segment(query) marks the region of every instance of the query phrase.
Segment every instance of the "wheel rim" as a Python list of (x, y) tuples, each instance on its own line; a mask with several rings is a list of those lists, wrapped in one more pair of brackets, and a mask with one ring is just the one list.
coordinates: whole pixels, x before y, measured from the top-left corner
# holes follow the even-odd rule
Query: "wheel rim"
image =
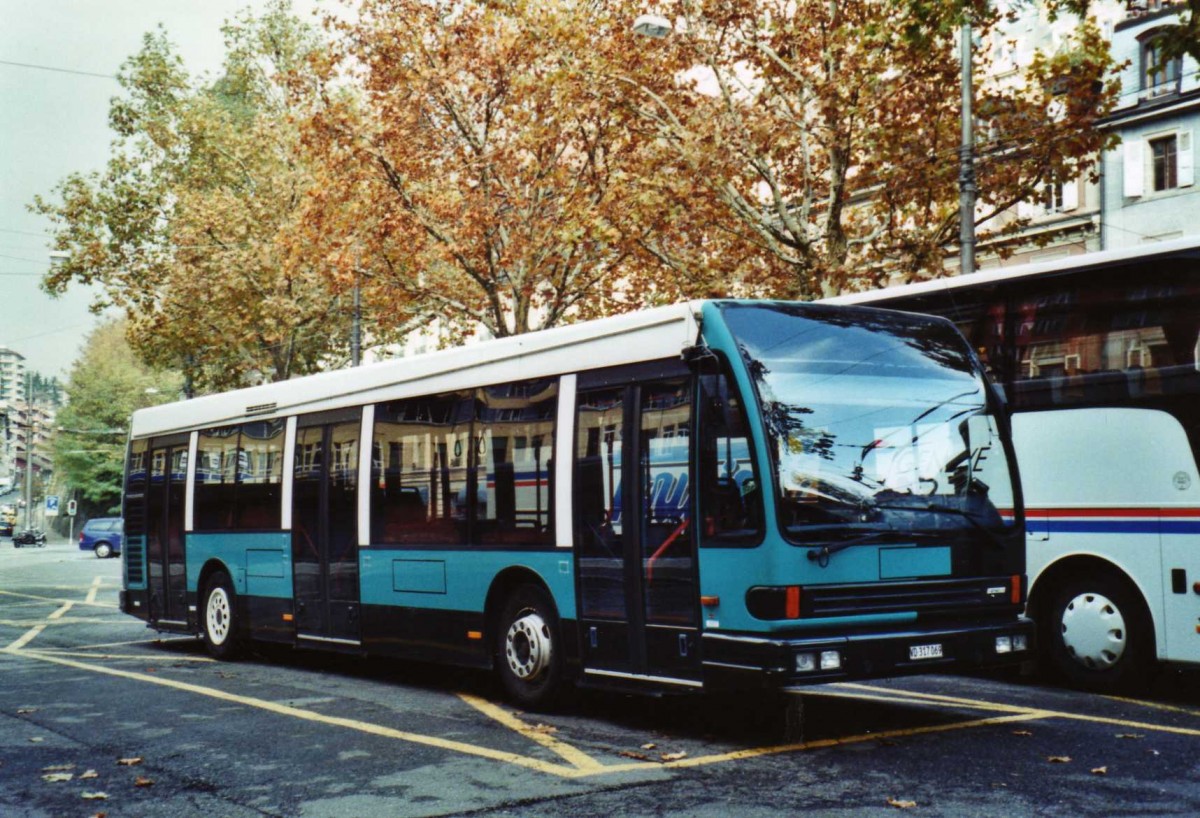
[(507, 632), (505, 640), (505, 654), (508, 665), (515, 677), (526, 681), (532, 681), (541, 675), (550, 664), (552, 647), (549, 627), (543, 618), (535, 612), (530, 612), (523, 615), (513, 622)]
[(110, 555), (111, 551), (108, 545), (102, 544), (96, 547), (96, 553), (97, 557), (102, 558), (106, 558)]
[(1126, 623), (1120, 610), (1112, 600), (1099, 593), (1085, 593), (1077, 596), (1066, 605), (1062, 615), (1061, 628), (1063, 644), (1070, 656), (1081, 665), (1092, 670), (1109, 670), (1119, 662), (1128, 647)]
[(211, 591), (206, 608), (206, 628), (209, 640), (213, 645), (222, 645), (229, 635), (231, 608), (229, 596), (224, 588), (217, 587)]

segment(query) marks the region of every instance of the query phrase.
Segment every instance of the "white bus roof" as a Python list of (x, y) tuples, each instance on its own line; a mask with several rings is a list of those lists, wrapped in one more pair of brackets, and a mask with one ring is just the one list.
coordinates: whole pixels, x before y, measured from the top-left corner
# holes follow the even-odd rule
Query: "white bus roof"
[(1150, 261), (1159, 257), (1200, 250), (1200, 235), (1126, 248), (1080, 254), (1010, 267), (992, 268), (964, 276), (955, 275), (906, 285), (846, 294), (824, 299), (822, 303), (847, 305), (856, 304), (868, 304), (878, 300), (923, 295), (1007, 281), (1062, 273), (1076, 269), (1096, 269), (1124, 264), (1134, 261)]
[(405, 358), (327, 372), (143, 409), (133, 413), (131, 436), (136, 439), (257, 420), (263, 420), (369, 404), (394, 399), (561, 374), (602, 367), (675, 357), (698, 340), (700, 302), (686, 302)]

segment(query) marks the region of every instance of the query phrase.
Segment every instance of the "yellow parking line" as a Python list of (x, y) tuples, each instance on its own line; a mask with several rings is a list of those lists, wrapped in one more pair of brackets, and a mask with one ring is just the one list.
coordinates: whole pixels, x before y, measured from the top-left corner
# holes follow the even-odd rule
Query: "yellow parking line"
[(539, 729), (526, 723), (505, 709), (478, 697), (459, 693), (459, 698), (494, 720), (525, 737), (543, 746), (562, 757), (582, 773), (598, 773), (607, 771), (604, 765), (575, 747), (559, 740)]
[[(84, 651), (94, 649), (132, 645), (145, 644), (168, 645), (180, 642), (190, 642), (194, 643), (197, 641), (195, 637), (188, 637), (168, 638), (156, 637), (151, 639), (129, 640), (114, 642), (75, 646), (76, 650)], [(134, 624), (133, 620), (130, 620), (130, 624)], [(138, 623), (144, 627), (144, 623)]]
[(1131, 704), (1164, 711), (1175, 712), (1197, 717), (1200, 717), (1200, 711), (1188, 708), (1129, 698), (1114, 696), (1106, 696), (1105, 698), (1124, 703)]
[[(151, 663), (156, 657), (146, 654), (127, 654), (95, 653), (86, 651), (41, 648), (24, 650), (21, 653), (36, 653), (45, 655), (112, 660), (128, 660)], [(216, 660), (206, 656), (170, 656), (157, 658), (164, 658), (171, 662), (186, 662), (211, 663)]]
[(94, 580), (85, 600), (85, 603), (90, 604), (95, 603), (95, 598), (100, 588), (103, 578), (100, 576), (96, 576)]
[(59, 620), (74, 606), (75, 602), (67, 601), (59, 608), (48, 616), (48, 620)]
[[(848, 683), (836, 685), (844, 688), (868, 691), (883, 695), (890, 695), (895, 702), (922, 700), (1003, 712), (1007, 710), (1018, 711), (1019, 707), (968, 699), (932, 694), (926, 694)], [(1177, 727), (1110, 717), (1060, 711), (1038, 709), (1038, 713), (1045, 713), (1048, 717), (1107, 724), (1133, 729), (1190, 736), (1200, 736), (1200, 729)]]
[(21, 651), (18, 646), (11, 645), (3, 651), (37, 661), (42, 661), (91, 672), (158, 685), (278, 714), (421, 745), (507, 763), (545, 773), (567, 778), (581, 777), (590, 774), (579, 769), (517, 754), (437, 737), (397, 730), (368, 722), (326, 715), (269, 701), (160, 677), (80, 662), (70, 659), (32, 651)]
[(64, 598), (59, 598), (28, 594), (4, 590), (0, 590), (0, 595), (32, 600), (37, 600), (61, 604), (70, 601), (80, 604), (86, 604), (95, 607), (99, 607), (116, 609), (117, 605), (110, 603), (97, 602), (93, 601), (80, 603), (76, 600), (68, 600)]
[(39, 635), (47, 626), (44, 623), (33, 627), (22, 636), (6, 647), (3, 651), (15, 653), (19, 651), (27, 644)]

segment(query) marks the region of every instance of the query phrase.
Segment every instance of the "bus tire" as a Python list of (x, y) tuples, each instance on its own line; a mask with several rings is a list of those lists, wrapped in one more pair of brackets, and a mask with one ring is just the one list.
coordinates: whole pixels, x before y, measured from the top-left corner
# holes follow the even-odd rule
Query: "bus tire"
[(223, 571), (216, 571), (210, 578), (205, 588), (201, 613), (201, 635), (207, 651), (212, 657), (221, 660), (235, 659), (240, 651), (239, 626), (235, 593), (229, 575)]
[(560, 696), (563, 680), (562, 644), (558, 617), (550, 596), (539, 586), (527, 584), (516, 588), (504, 603), (496, 634), (496, 669), (505, 692), (515, 702), (526, 709), (543, 709), (552, 705)]
[(1066, 579), (1052, 593), (1041, 620), (1041, 635), (1044, 656), (1048, 661), (1052, 672), (1073, 687), (1097, 693), (1129, 692), (1147, 684), (1155, 662), (1154, 635), (1147, 609), (1137, 593), (1128, 582), (1108, 571), (1095, 571)]

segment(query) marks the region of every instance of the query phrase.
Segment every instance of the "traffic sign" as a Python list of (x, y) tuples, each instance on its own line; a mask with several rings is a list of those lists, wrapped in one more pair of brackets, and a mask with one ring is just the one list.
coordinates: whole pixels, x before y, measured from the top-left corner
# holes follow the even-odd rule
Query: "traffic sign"
[(47, 495), (45, 499), (45, 517), (56, 517), (59, 513), (59, 497), (55, 495)]

